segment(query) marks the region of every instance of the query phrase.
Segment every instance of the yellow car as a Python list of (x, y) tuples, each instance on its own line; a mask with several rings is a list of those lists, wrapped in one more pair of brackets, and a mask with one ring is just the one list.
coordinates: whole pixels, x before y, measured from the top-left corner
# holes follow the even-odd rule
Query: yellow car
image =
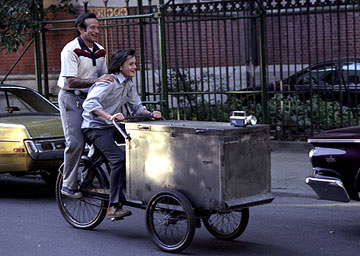
[(54, 184), (58, 172), (58, 168), (63, 161), (63, 155), (65, 144), (59, 110), (55, 105), (34, 90), (20, 86), (0, 84), (0, 173), (9, 173), (16, 176), (32, 174), (40, 174), (44, 181), (49, 184)]

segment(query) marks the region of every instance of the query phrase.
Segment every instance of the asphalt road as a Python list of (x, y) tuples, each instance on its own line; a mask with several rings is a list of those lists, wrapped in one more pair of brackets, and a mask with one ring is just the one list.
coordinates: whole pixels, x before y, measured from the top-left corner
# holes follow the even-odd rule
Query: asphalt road
[[(307, 157), (307, 152), (303, 152), (284, 150), (274, 150), (272, 154), (272, 180), (273, 192), (276, 198), (271, 204), (254, 207), (250, 209), (250, 218), (248, 226), (243, 235), (234, 241), (228, 242), (217, 240), (209, 234), (204, 227), (196, 230), (194, 240), (182, 254), (191, 255), (357, 255), (360, 248), (360, 203), (353, 201), (349, 203), (336, 203), (328, 201), (317, 200), (315, 194), (304, 184), (304, 178), (311, 173), (311, 167)], [(91, 256), (116, 255), (170, 255), (158, 250), (151, 240), (146, 230), (143, 210), (132, 209), (133, 215), (123, 221), (113, 222), (105, 220), (94, 230), (87, 231), (75, 229), (65, 222), (58, 210), (53, 192), (40, 179), (16, 178), (6, 175), (0, 175), (0, 256), (9, 256), (68, 255), (74, 256), (87, 255)]]
[(271, 166), (272, 192), (277, 195), (283, 195), (309, 197), (316, 197), (316, 195), (313, 191), (305, 182), (306, 177), (312, 174), (312, 167), (309, 159), (308, 154), (309, 147), (302, 143), (297, 144), (291, 143), (291, 148), (281, 147), (277, 148), (271, 152)]

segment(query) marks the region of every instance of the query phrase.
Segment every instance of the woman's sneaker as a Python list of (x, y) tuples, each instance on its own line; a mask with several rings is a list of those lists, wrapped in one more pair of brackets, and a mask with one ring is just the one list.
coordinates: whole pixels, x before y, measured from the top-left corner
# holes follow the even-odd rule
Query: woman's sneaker
[(67, 188), (63, 186), (61, 189), (61, 194), (65, 195), (71, 198), (78, 199), (82, 197), (82, 193), (79, 191), (72, 190)]

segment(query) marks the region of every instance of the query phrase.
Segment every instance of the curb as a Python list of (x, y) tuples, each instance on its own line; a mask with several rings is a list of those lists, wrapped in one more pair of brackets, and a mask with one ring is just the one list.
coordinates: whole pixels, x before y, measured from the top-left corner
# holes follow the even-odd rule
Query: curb
[(313, 145), (309, 143), (305, 142), (298, 142), (280, 141), (271, 141), (270, 144), (270, 150), (273, 151), (287, 151), (300, 152), (304, 152), (306, 153), (310, 151), (313, 147)]
[(307, 198), (318, 199), (317, 195), (314, 193), (315, 194), (304, 192), (286, 192), (280, 191), (277, 189), (272, 189), (271, 191), (275, 198), (278, 197), (294, 197)]

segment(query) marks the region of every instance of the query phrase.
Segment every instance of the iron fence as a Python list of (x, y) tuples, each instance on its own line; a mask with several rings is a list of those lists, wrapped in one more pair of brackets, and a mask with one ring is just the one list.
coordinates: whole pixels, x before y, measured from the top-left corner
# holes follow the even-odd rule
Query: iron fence
[(270, 98), (270, 122), (275, 129), (277, 138), (300, 137), (307, 137), (321, 130), (347, 126), (358, 125), (358, 81), (351, 80), (351, 76), (355, 77), (359, 76), (359, 60), (355, 58), (359, 53), (359, 25), (357, 21), (359, 16), (357, 1), (337, 1), (329, 0), (317, 1), (263, 1), (264, 6), (267, 10), (266, 21), (267, 64), (269, 81), (269, 86), (274, 92)]
[[(359, 12), (356, 0), (299, 0), (287, 1), (279, 0), (245, 1), (198, 1), (186, 4), (175, 1), (161, 2), (157, 6), (150, 0), (145, 7), (140, 0), (137, 8), (127, 8), (124, 16), (99, 17), (104, 28), (99, 42), (105, 46), (109, 54), (120, 48), (135, 48), (137, 52), (139, 71), (135, 80), (142, 100), (155, 109), (161, 108), (168, 118), (219, 121), (228, 121), (232, 110), (243, 110), (258, 117), (260, 122), (270, 123), (275, 137), (281, 139), (305, 138), (320, 130), (359, 124), (358, 112), (358, 83), (360, 76), (360, 62), (355, 57), (359, 55), (360, 32), (359, 27)], [(59, 28), (47, 21), (47, 33), (58, 33)]]

